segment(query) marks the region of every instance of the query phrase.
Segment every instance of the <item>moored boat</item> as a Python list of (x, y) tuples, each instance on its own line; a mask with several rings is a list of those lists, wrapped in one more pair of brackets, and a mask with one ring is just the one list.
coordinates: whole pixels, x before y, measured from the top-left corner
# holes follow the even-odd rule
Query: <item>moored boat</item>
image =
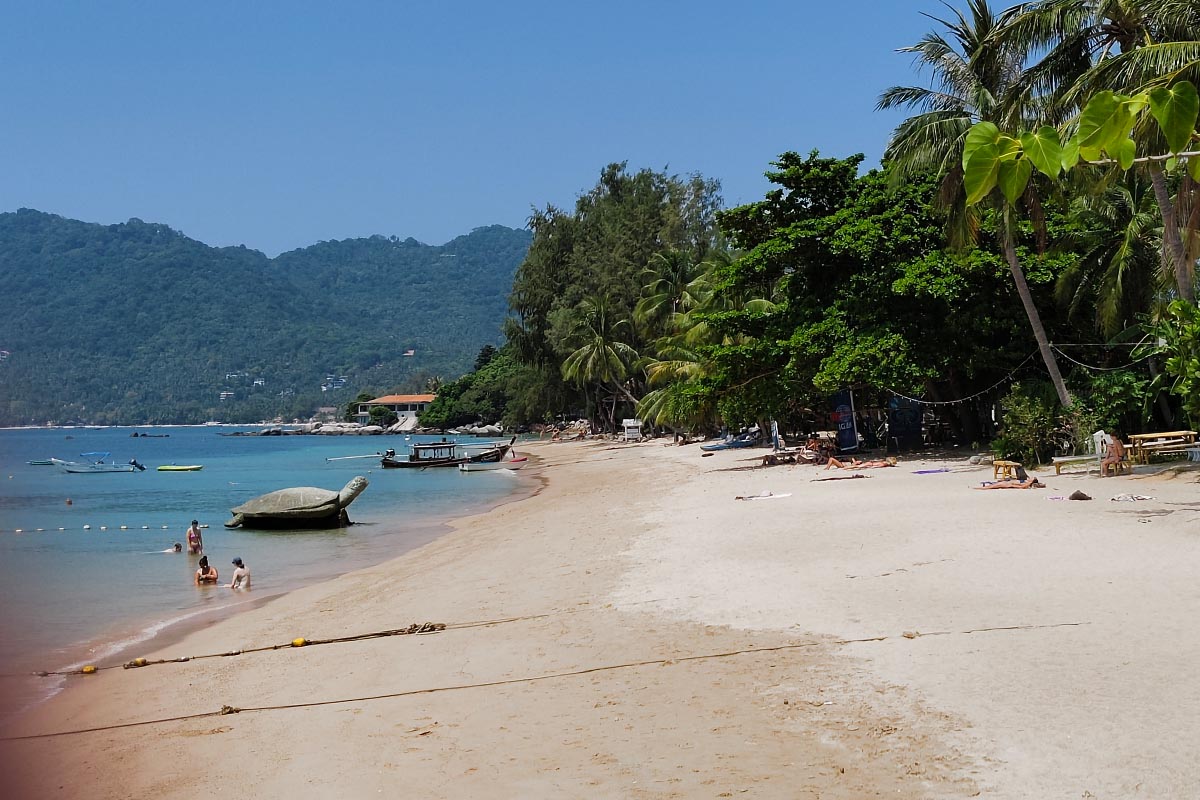
[(415, 443), (411, 445), (411, 453), (407, 459), (396, 458), (394, 450), (389, 450), (381, 460), (381, 467), (386, 468), (410, 468), (453, 467), (462, 464), (501, 462), (511, 449), (516, 437), (514, 435), (508, 443), (482, 450), (471, 450), (456, 442)]
[(477, 472), (501, 470), (501, 469), (516, 470), (520, 469), (528, 463), (528, 457), (518, 457), (505, 460), (490, 462), (468, 462), (459, 464), (458, 469), (463, 472)]
[(162, 465), (157, 467), (157, 471), (172, 472), (188, 472), (203, 470), (203, 465)]
[(52, 462), (68, 473), (83, 474), (145, 471), (145, 466), (131, 458), (128, 464), (118, 464), (107, 461), (111, 453), (97, 451), (84, 453), (79, 456), (86, 461), (67, 461), (51, 458)]

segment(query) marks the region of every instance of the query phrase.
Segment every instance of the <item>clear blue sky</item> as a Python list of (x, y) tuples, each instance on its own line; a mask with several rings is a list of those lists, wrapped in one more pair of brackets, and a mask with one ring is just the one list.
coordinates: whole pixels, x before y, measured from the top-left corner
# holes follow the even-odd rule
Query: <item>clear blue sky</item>
[(7, 2), (0, 37), (0, 212), (26, 207), (106, 224), (134, 217), (167, 224), (211, 245), (243, 244), (272, 255), (319, 241), (384, 233), (439, 244), (487, 223), (523, 227), (532, 206), (570, 206), (610, 162), (718, 178), (727, 206), (760, 199), (768, 185), (762, 174), (787, 149), (842, 157), (861, 151), (875, 165), (900, 114), (873, 111), (878, 94), (890, 85), (918, 82), (909, 57), (894, 52), (936, 26), (920, 13), (949, 14), (938, 0), (812, 0), (728, 2), (341, 2), (60, 2)]

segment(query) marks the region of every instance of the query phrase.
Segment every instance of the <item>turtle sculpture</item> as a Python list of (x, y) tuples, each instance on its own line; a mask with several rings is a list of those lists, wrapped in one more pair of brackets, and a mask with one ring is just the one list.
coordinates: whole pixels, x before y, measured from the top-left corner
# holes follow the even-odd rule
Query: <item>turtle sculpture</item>
[(232, 509), (233, 517), (223, 525), (228, 528), (245, 527), (268, 529), (333, 528), (351, 524), (345, 509), (368, 485), (367, 478), (357, 475), (339, 492), (313, 487), (288, 488), (264, 494)]

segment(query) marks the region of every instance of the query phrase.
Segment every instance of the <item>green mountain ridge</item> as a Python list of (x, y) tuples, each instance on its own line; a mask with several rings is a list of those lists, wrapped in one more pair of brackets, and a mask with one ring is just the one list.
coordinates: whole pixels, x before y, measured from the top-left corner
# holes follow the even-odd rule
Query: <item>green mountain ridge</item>
[(514, 273), (528, 249), (531, 233), (499, 226), (480, 227), (439, 247), (385, 236), (322, 242), (270, 258), (245, 246), (212, 248), (164, 225), (134, 219), (116, 226), (87, 223), (28, 209), (0, 214), (0, 283), (9, 302), (0, 322), (0, 425), (82, 422), (92, 424), (196, 423), (212, 419), (235, 422), (310, 416), (320, 406), (343, 406), (357, 391), (418, 390), (428, 376), (451, 378), (469, 370), (481, 346), (499, 343)]

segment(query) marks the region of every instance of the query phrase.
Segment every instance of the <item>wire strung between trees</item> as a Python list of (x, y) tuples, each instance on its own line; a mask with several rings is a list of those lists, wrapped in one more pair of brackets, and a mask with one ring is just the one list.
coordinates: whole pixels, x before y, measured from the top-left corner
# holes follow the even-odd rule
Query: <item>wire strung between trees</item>
[(946, 406), (962, 404), (987, 394), (1006, 382), (1011, 380), (1016, 373), (1020, 370), (1033, 358), (1038, 355), (1038, 351), (1035, 350), (1007, 375), (988, 388), (966, 397), (950, 401), (933, 401), (920, 399), (907, 396), (892, 389), (886, 390), (898, 397), (920, 404), (935, 406)]
[(1150, 353), (1126, 364), (1114, 367), (1105, 367), (1086, 364), (1072, 357), (1063, 351), (1056, 345), (1051, 345), (1051, 348), (1062, 357), (1075, 364), (1086, 369), (1098, 371), (1112, 371), (1124, 369), (1139, 363), (1150, 357)]

